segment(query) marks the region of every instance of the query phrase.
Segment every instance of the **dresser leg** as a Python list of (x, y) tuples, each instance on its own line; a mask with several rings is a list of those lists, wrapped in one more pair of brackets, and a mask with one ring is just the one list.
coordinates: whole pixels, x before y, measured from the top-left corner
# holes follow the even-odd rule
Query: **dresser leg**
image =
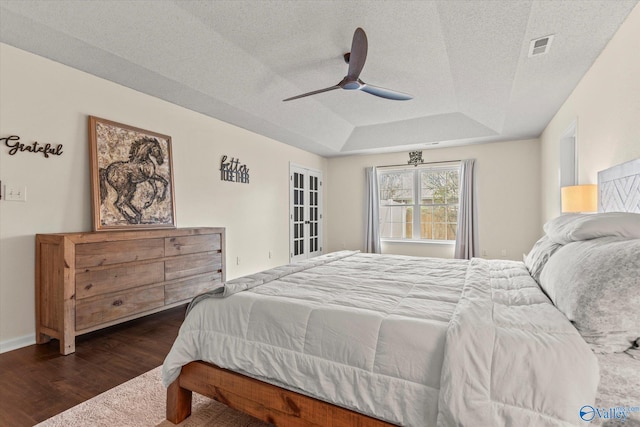
[(65, 331), (60, 338), (60, 353), (63, 355), (67, 355), (75, 352), (75, 336)]

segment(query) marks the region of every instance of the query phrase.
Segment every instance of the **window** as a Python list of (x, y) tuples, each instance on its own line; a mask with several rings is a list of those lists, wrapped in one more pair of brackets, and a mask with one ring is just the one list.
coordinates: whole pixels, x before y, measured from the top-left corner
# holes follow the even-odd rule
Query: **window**
[(378, 178), (380, 206), (379, 210), (380, 228), (381, 239), (392, 240), (437, 241), (455, 241), (456, 237), (459, 196), (459, 167), (449, 165), (445, 166), (431, 165), (411, 168), (379, 170)]

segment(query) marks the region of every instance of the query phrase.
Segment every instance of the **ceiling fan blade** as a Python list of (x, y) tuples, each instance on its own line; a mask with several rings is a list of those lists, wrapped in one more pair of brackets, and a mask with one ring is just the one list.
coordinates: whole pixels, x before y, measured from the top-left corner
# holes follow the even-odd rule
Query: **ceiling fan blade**
[(329, 87), (306, 93), (292, 97), (283, 100), (283, 102), (297, 99), (317, 94), (337, 89), (342, 88), (338, 85), (337, 85)]
[(413, 98), (412, 96), (404, 93), (391, 90), (367, 84), (362, 82), (363, 83), (360, 90), (373, 95), (387, 99), (396, 100), (409, 100)]
[(353, 37), (350, 55), (349, 56), (349, 65), (347, 79), (352, 80), (357, 80), (364, 66), (366, 59), (368, 48), (368, 44), (366, 35), (363, 29), (358, 27), (355, 31)]

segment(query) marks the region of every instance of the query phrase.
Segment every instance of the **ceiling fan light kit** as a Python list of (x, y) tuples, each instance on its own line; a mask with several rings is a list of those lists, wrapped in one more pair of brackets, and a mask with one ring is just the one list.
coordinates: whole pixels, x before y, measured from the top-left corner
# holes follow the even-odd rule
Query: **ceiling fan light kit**
[(404, 93), (367, 84), (358, 78), (364, 66), (366, 60), (368, 45), (366, 34), (362, 28), (357, 28), (354, 33), (351, 50), (350, 52), (344, 54), (344, 59), (349, 65), (347, 75), (336, 85), (306, 93), (285, 99), (282, 101), (289, 101), (333, 90), (337, 89), (352, 90), (359, 90), (383, 98), (393, 100), (411, 100), (412, 96)]

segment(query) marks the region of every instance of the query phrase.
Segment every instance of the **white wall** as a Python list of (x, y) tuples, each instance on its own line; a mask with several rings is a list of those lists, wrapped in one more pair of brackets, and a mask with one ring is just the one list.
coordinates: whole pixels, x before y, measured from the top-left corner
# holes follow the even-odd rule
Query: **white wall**
[[(19, 152), (11, 157), (5, 144), (0, 145), (0, 178), (3, 184), (27, 186), (26, 203), (0, 200), (0, 348), (5, 349), (33, 343), (35, 328), (34, 305), (34, 269), (35, 233), (91, 231), (91, 213), (87, 116), (92, 115), (172, 136), (172, 143), (177, 223), (179, 227), (198, 226), (224, 226), (227, 230), (227, 277), (232, 278), (288, 262), (289, 244), (288, 213), (289, 161), (326, 172), (326, 159), (90, 75), (0, 43), (0, 137), (19, 135), (24, 143), (40, 142), (63, 145), (63, 155), (46, 158), (40, 154)], [(219, 162), (223, 154), (238, 158), (250, 168), (251, 183), (247, 185), (220, 181)]]
[[(488, 258), (522, 259), (523, 252), (527, 252), (539, 237), (540, 231), (540, 185), (539, 140), (534, 140), (490, 143), (459, 147), (423, 150), (423, 158), (428, 162), (475, 158), (477, 166), (479, 233), (481, 254), (485, 250)], [(328, 162), (327, 188), (328, 230), (328, 250), (353, 249), (364, 250), (364, 240), (365, 168), (369, 166), (380, 166), (407, 163), (408, 152), (400, 153), (332, 158)], [(453, 256), (454, 245), (414, 243), (383, 243), (383, 252), (411, 255), (449, 257)], [(502, 256), (502, 250), (506, 250), (507, 256)]]
[(640, 157), (640, 3), (632, 11), (623, 24), (546, 128), (541, 137), (542, 181), (542, 220), (546, 221), (560, 214), (559, 154), (560, 150), (559, 143), (563, 133), (575, 119), (577, 126), (578, 178), (580, 184), (597, 184), (597, 172), (614, 165)]

